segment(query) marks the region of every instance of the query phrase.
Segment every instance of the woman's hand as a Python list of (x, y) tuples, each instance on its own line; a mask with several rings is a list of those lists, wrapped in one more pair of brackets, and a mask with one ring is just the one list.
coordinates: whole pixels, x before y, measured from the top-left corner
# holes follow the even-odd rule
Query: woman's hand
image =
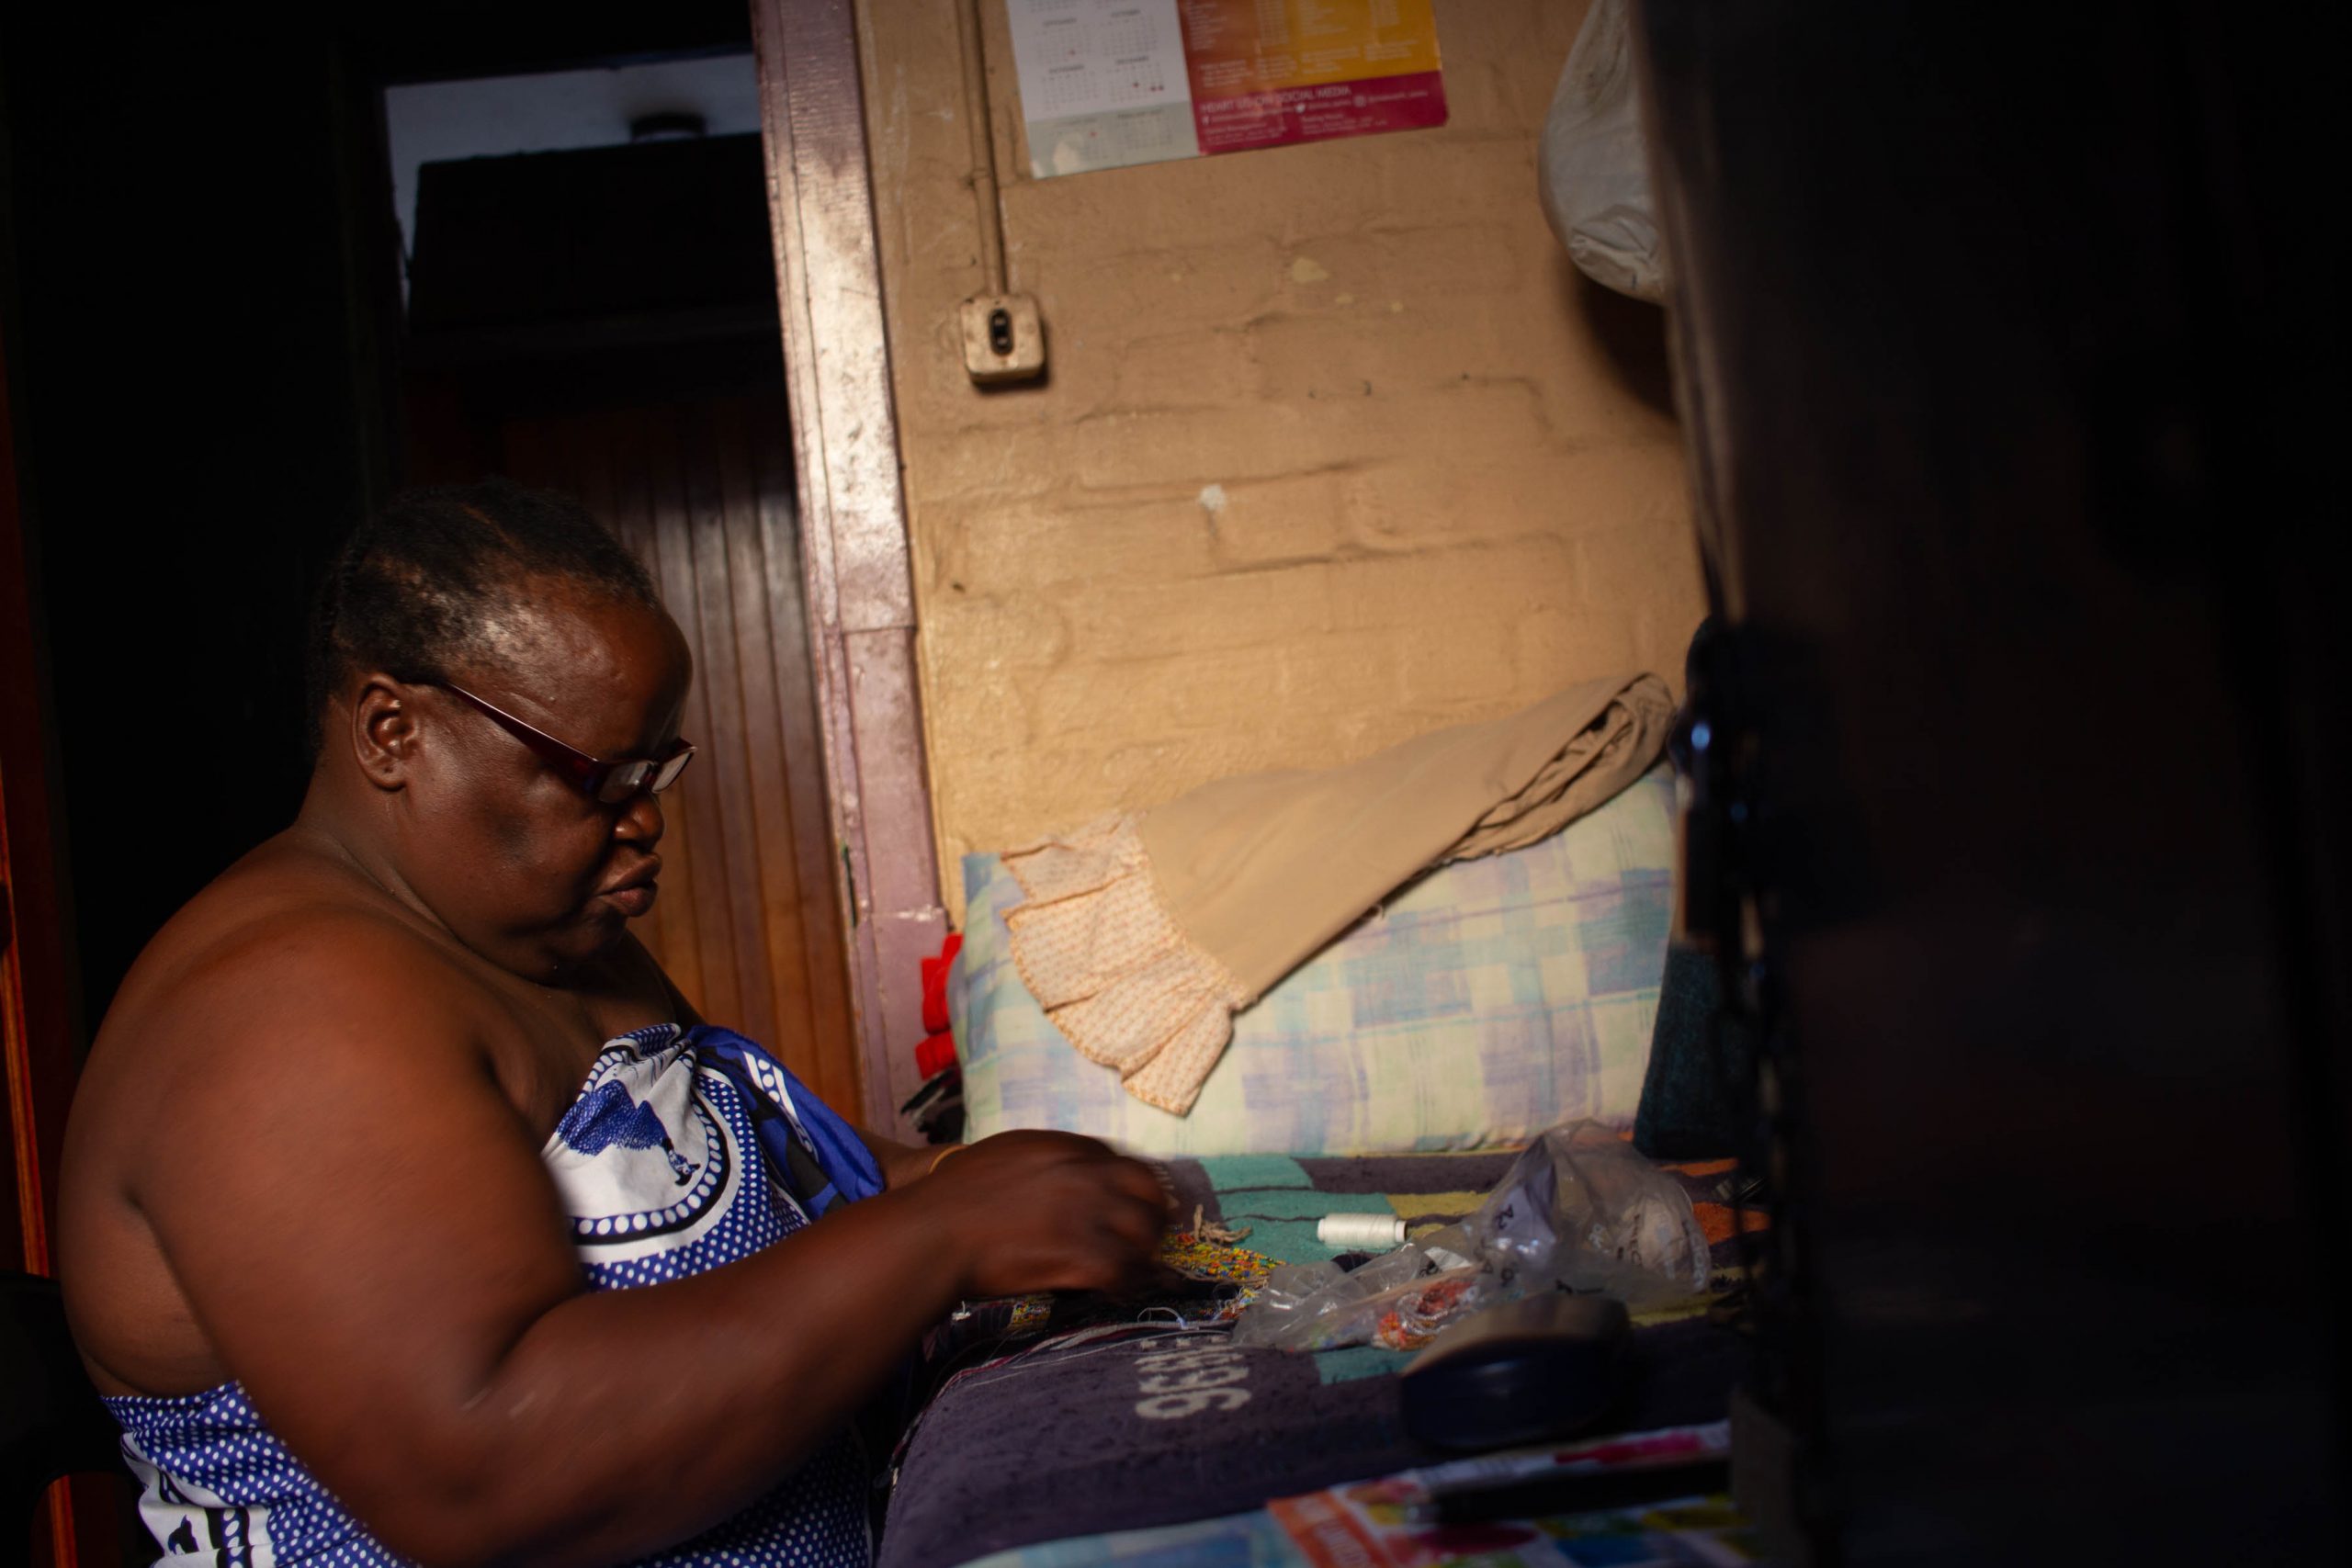
[(1096, 1140), (1058, 1132), (1015, 1131), (987, 1138), (938, 1161), (933, 1175), (907, 1191), (908, 1198), (930, 1209), (955, 1239), (953, 1255), (962, 1259), (966, 1297), (979, 1298), (1055, 1290), (1135, 1291), (1157, 1277), (1157, 1250), (1170, 1216), (1170, 1201), (1159, 1176), (1149, 1166), (1117, 1154)]

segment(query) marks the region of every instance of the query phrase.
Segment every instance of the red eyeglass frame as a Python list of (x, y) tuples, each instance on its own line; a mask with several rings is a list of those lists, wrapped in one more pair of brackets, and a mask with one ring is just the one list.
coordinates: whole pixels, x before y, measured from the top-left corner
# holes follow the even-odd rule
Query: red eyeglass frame
[(662, 758), (605, 760), (577, 750), (454, 683), (438, 682), (429, 683), (460, 699), (493, 720), (591, 798), (605, 805), (620, 804), (640, 794), (659, 795), (673, 785), (695, 753), (695, 747), (681, 736)]

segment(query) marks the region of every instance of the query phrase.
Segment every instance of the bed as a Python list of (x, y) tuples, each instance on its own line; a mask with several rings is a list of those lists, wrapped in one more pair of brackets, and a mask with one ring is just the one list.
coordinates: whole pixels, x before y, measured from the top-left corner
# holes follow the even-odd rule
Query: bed
[[(1181, 1213), (1279, 1263), (1331, 1260), (1316, 1221), (1334, 1213), (1396, 1216), (1419, 1235), (1474, 1211), (1526, 1144), (1553, 1125), (1586, 1120), (1631, 1134), (1649, 1058), (1667, 956), (1675, 842), (1673, 775), (1656, 757), (1664, 734), (1662, 700), (1611, 707), (1623, 743), (1596, 750), (1599, 728), (1565, 724), (1566, 750), (1615, 782), (1561, 826), (1413, 875), (1230, 1016), (1229, 1042), (1198, 1089), (1171, 1102), (1114, 1051), (1073, 1049), (1099, 998), (1161, 984), (1166, 932), (1135, 934), (1181, 905), (1119, 898), (1141, 851), (1101, 852), (1091, 829), (1048, 847), (966, 859), (964, 929), (945, 994), (970, 1138), (1023, 1126), (1057, 1128), (1103, 1138), (1163, 1164)], [(1245, 1347), (1231, 1339), (1218, 1291), (1196, 1284), (1159, 1301), (971, 1303), (927, 1346), (922, 1407), (896, 1450), (879, 1559), (886, 1568), (948, 1568), (999, 1555), (1001, 1568), (1127, 1560), (1275, 1562), (1265, 1504), (1439, 1461), (1404, 1430), (1396, 1376), (1409, 1354), (1363, 1346), (1309, 1354)], [(1600, 1428), (1624, 1432), (1720, 1422), (1748, 1358), (1731, 1309), (1744, 1278), (1727, 1163), (1678, 1167), (1713, 1258), (1711, 1290), (1639, 1316), (1628, 1391)], [(1389, 780), (1374, 758), (1368, 792), (1383, 801), (1417, 800), (1428, 772)], [(1260, 843), (1263, 804), (1207, 840)], [(1518, 764), (1550, 759), (1561, 736), (1546, 729)], [(1283, 778), (1264, 787), (1302, 790), (1323, 811), (1324, 784)], [(1057, 981), (1040, 956), (1079, 954)], [(1044, 929), (1068, 951), (1038, 949)]]
[[(933, 1348), (931, 1397), (899, 1448), (879, 1560), (885, 1568), (946, 1568), (995, 1557), (994, 1568), (1114, 1561), (1273, 1562), (1266, 1503), (1447, 1458), (1408, 1437), (1399, 1416), (1396, 1374), (1410, 1354), (1362, 1347), (1309, 1354), (1234, 1348), (1223, 1328), (1198, 1322), (1195, 1298), (1171, 1298), (1024, 1331), (999, 1319), (979, 1337), (951, 1338)], [(1315, 1238), (1315, 1218), (1330, 1212), (1398, 1214), (1415, 1234), (1466, 1214), (1511, 1163), (1510, 1151), (1357, 1157), (1218, 1156), (1167, 1162), (1182, 1211), (1248, 1234), (1244, 1246), (1288, 1263), (1335, 1257)], [(1713, 1247), (1712, 1292), (1637, 1316), (1630, 1392), (1600, 1429), (1640, 1431), (1721, 1420), (1747, 1360), (1747, 1343), (1732, 1321), (1743, 1279), (1733, 1170), (1721, 1162), (1674, 1166)]]

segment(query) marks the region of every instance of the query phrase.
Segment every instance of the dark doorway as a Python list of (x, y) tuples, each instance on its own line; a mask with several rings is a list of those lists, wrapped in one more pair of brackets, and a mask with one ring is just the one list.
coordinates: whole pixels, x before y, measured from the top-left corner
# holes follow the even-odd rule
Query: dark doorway
[[(463, 332), (410, 333), (386, 147), (383, 91), (392, 85), (748, 51), (750, 18), (741, 4), (358, 5), (269, 17), (164, 7), (13, 6), (0, 17), (0, 141), (9, 385), (43, 661), (7, 677), (44, 688), (84, 1043), (139, 950), (175, 907), (294, 814), (308, 773), (300, 650), (310, 595), (344, 532), (403, 483), (508, 470), (527, 480), (648, 497), (634, 536), (662, 551), (658, 516), (719, 523), (720, 558), (745, 575), (709, 577), (693, 527), (659, 566), (663, 587), (698, 644), (708, 749), (738, 759), (738, 773), (702, 769), (677, 830), (695, 886), (673, 886), (654, 939), (708, 1010), (769, 1036), (827, 1096), (854, 1099), (826, 830), (806, 682), (773, 284), (720, 279), (746, 310), (678, 296), (711, 282), (636, 254), (637, 300), (555, 325), (477, 316)], [(752, 158), (736, 218), (764, 240), (763, 181)], [(772, 688), (757, 692), (745, 649), (765, 637)], [(673, 454), (630, 476), (607, 460), (628, 450)], [(634, 442), (585, 434), (636, 418)], [(555, 456), (569, 449), (608, 462), (598, 473)]]
[[(763, 155), (756, 132), (756, 72), (748, 51), (696, 61), (393, 89), (387, 95), (396, 185), (413, 190), (413, 211), (402, 213), (407, 268), (401, 386), (404, 470), (412, 483), (454, 482), (493, 472), (576, 495), (618, 529), (651, 570), (695, 655), (697, 674), (686, 722), (706, 761), (667, 802), (664, 897), (638, 932), (702, 1012), (769, 1043), (830, 1101), (854, 1104), (857, 1089), (798, 559), (797, 525)], [(602, 136), (607, 142), (406, 164), (402, 148), (424, 139), (456, 152), (476, 114), (492, 148)]]

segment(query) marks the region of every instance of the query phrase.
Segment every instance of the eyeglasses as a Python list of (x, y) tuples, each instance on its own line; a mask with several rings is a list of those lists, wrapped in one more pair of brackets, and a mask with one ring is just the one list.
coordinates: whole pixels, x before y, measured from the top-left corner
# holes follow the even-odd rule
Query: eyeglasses
[(581, 751), (459, 687), (445, 682), (431, 683), (470, 705), (513, 735), (591, 798), (606, 805), (619, 804), (640, 794), (658, 795), (674, 784), (695, 754), (695, 747), (681, 737), (662, 758), (606, 761)]

